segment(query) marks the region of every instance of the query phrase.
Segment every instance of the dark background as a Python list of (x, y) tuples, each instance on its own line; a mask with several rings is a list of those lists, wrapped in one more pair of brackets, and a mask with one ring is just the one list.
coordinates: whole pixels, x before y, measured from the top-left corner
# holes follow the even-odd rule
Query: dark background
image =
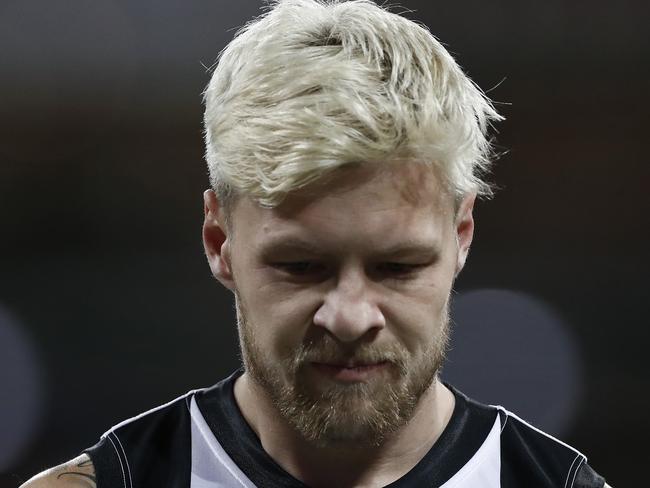
[[(210, 277), (201, 246), (202, 191), (209, 185), (203, 160), (201, 92), (210, 78), (206, 70), (240, 25), (259, 12), (260, 1), (87, 1), (1, 0), (0, 11), (0, 423), (0, 488), (16, 486), (38, 471), (75, 456), (113, 424), (197, 387), (211, 385), (239, 364), (230, 296)], [(401, 5), (417, 11), (406, 16), (424, 22), (443, 41), (472, 78), (494, 98), (507, 120), (499, 125), (498, 143), (509, 152), (498, 162), (492, 178), (501, 189), (493, 201), (480, 203), (476, 211), (477, 233), (470, 260), (456, 287), (459, 293), (487, 289), (514, 290), (551, 307), (573, 343), (573, 377), (581, 389), (564, 421), (550, 424), (551, 431), (589, 455), (590, 463), (616, 487), (643, 485), (640, 473), (649, 459), (646, 439), (650, 436), (647, 347), (647, 234), (649, 71), (648, 3), (640, 0), (604, 1), (521, 0), (432, 2), (402, 0)], [(521, 392), (533, 407), (517, 412), (530, 420), (559, 400), (549, 372), (549, 389)], [(544, 375), (556, 351), (541, 347), (536, 376)], [(507, 353), (518, 346), (501, 340), (500, 356), (512, 371), (519, 366)], [(484, 383), (512, 392), (492, 374)]]

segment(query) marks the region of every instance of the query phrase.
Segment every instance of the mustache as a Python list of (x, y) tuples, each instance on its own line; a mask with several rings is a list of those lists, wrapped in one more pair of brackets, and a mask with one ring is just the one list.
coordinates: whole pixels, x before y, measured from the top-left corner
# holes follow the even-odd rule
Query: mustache
[(293, 363), (297, 366), (313, 363), (336, 364), (353, 364), (358, 365), (382, 363), (386, 362), (395, 365), (401, 371), (406, 371), (408, 353), (403, 346), (396, 344), (377, 345), (373, 344), (358, 344), (353, 346), (339, 343), (330, 337), (326, 336), (317, 342), (313, 341), (302, 345), (295, 354)]

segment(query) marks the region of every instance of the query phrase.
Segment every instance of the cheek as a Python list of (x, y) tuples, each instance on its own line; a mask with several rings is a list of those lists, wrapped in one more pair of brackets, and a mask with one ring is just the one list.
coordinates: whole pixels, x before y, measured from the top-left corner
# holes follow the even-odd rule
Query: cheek
[(387, 322), (392, 325), (394, 331), (393, 334), (397, 336), (407, 349), (413, 353), (421, 352), (428, 349), (431, 343), (437, 340), (445, 323), (446, 317), (446, 299), (438, 303), (417, 304), (411, 303), (405, 303), (398, 310), (394, 310)]
[(427, 350), (431, 344), (439, 339), (442, 329), (446, 326), (449, 298), (454, 274), (448, 271), (441, 275), (436, 272), (420, 286), (388, 302), (385, 311), (387, 321), (393, 328), (394, 334), (399, 337), (410, 352), (417, 353)]
[(294, 290), (290, 292), (282, 286), (276, 286), (268, 282), (262, 283), (258, 282), (255, 286), (240, 288), (239, 292), (243, 297), (246, 304), (246, 315), (256, 341), (264, 353), (279, 358), (287, 358), (292, 357), (298, 346), (302, 344), (312, 322), (314, 312), (318, 305), (316, 294), (306, 291)]

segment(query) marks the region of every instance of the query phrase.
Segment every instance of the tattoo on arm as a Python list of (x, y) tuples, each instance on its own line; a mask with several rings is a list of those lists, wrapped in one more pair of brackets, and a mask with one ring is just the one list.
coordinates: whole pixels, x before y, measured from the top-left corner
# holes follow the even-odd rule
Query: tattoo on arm
[(68, 476), (80, 477), (78, 479), (90, 488), (96, 488), (96, 478), (92, 461), (88, 458), (81, 460), (73, 466), (71, 466), (64, 471), (56, 476), (57, 480), (63, 477)]

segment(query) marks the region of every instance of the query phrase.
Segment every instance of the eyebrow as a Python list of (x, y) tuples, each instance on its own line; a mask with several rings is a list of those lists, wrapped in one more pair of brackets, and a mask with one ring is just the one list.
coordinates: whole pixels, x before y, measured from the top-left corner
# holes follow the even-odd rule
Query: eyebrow
[(415, 240), (416, 241), (411, 240), (397, 243), (383, 249), (378, 250), (376, 254), (382, 257), (388, 257), (395, 258), (416, 256), (422, 258), (433, 259), (438, 257), (441, 252), (440, 246), (438, 242), (431, 242)]
[[(440, 244), (436, 241), (409, 240), (402, 242), (398, 242), (387, 247), (374, 250), (371, 253), (375, 259), (414, 257), (425, 259), (436, 259), (441, 253)], [(291, 252), (299, 252), (311, 255), (328, 255), (333, 254), (317, 244), (294, 236), (274, 238), (261, 246), (261, 253), (266, 256), (278, 253)]]
[(274, 238), (262, 245), (261, 250), (262, 254), (266, 255), (267, 254), (285, 252), (294, 252), (296, 251), (311, 254), (323, 254), (323, 249), (315, 244), (297, 237), (290, 236), (292, 237), (282, 237)]

